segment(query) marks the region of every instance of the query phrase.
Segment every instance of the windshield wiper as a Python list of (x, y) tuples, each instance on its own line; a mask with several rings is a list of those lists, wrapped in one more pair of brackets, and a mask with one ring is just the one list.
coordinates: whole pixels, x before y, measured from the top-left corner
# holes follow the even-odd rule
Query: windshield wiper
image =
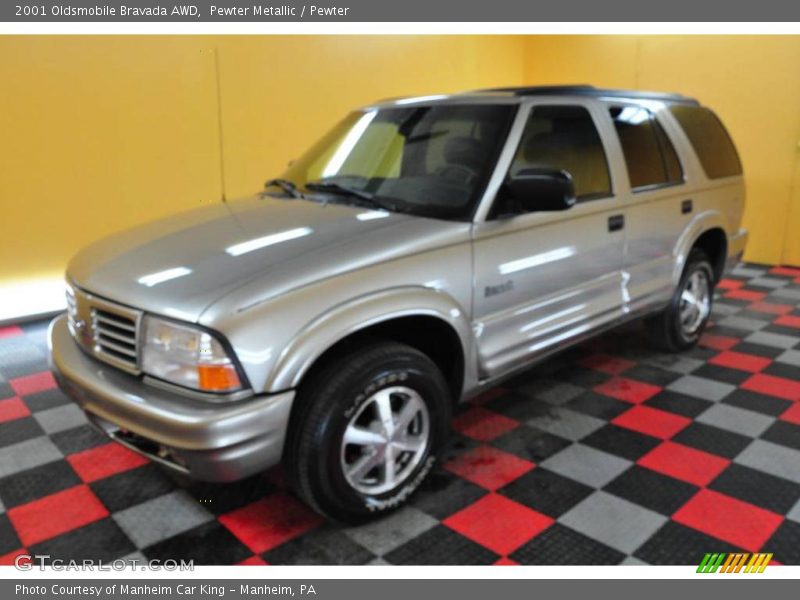
[(265, 189), (271, 187), (278, 187), (289, 196), (293, 198), (304, 198), (303, 194), (299, 191), (294, 183), (285, 179), (278, 178), (274, 179), (271, 179), (265, 182), (264, 187)]
[(398, 209), (394, 204), (386, 204), (377, 198), (372, 193), (346, 186), (338, 183), (332, 182), (316, 181), (318, 182), (309, 182), (305, 184), (306, 188), (313, 191), (318, 191), (355, 197), (378, 209), (385, 210), (397, 211)]

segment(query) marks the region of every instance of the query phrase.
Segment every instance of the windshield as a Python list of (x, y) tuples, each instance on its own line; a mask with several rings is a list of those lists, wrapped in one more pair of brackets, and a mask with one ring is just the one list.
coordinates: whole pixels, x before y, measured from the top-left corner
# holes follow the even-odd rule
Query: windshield
[[(469, 220), (485, 187), (517, 107), (509, 105), (435, 105), (429, 106), (380, 108), (356, 112), (349, 115), (281, 175), (281, 179), (290, 182), (306, 196), (324, 195), (334, 201), (362, 204), (369, 201), (371, 205), (421, 216), (454, 220)], [(282, 194), (281, 187), (269, 188), (269, 193)]]

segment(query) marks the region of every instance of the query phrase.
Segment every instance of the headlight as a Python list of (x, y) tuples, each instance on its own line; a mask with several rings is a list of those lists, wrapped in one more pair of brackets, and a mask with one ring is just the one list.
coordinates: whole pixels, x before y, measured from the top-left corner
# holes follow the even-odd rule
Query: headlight
[(178, 324), (151, 316), (144, 316), (144, 344), (142, 348), (142, 370), (146, 373), (173, 383), (201, 391), (222, 392), (236, 391), (242, 388), (241, 382), (234, 364), (219, 341), (207, 332), (191, 326)]

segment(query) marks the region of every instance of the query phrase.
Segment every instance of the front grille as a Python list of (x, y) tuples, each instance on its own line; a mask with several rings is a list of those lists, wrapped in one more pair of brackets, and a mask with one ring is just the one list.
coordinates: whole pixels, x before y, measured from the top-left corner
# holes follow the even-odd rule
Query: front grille
[(137, 332), (136, 319), (97, 308), (92, 308), (92, 329), (95, 346), (95, 351), (97, 355), (110, 357), (117, 361), (121, 361), (135, 369), (138, 367)]
[(69, 324), (72, 335), (85, 350), (101, 360), (132, 373), (139, 374), (138, 334), (141, 312), (92, 295), (77, 288), (68, 288), (67, 297)]

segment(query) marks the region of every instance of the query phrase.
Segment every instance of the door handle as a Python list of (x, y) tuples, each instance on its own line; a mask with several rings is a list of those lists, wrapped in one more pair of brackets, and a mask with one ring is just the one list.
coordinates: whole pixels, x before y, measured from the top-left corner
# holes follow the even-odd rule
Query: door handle
[(613, 215), (608, 218), (608, 231), (613, 232), (622, 230), (624, 227), (624, 215)]
[(681, 206), (681, 213), (683, 214), (687, 214), (692, 212), (693, 210), (693, 203), (692, 199), (687, 199), (682, 201)]

